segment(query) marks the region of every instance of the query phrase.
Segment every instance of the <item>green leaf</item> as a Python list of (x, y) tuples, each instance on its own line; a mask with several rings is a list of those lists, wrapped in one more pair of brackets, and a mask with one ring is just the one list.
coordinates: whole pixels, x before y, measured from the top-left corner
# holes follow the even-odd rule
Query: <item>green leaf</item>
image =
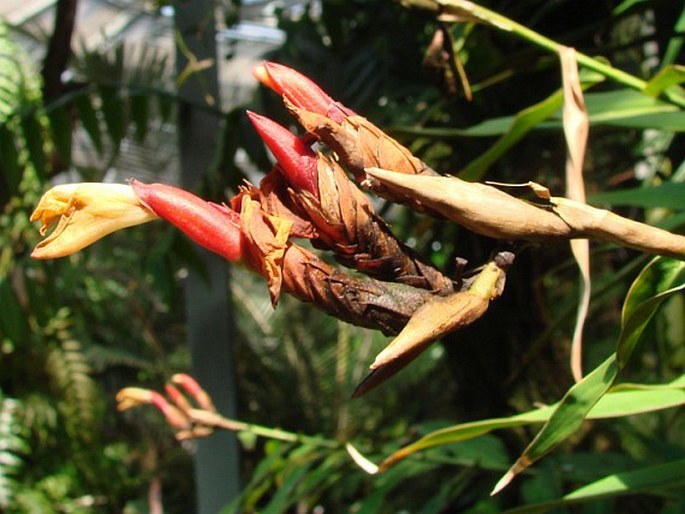
[(680, 491), (685, 483), (685, 459), (682, 459), (658, 465), (647, 467), (641, 469), (613, 474), (581, 487), (557, 500), (548, 501), (524, 506), (506, 511), (507, 514), (523, 514), (547, 511), (552, 508), (585, 502), (602, 498), (609, 498), (640, 493), (654, 493), (659, 494), (663, 491), (670, 490)]
[(644, 187), (599, 193), (594, 195), (590, 198), (590, 203), (595, 203), (615, 205), (628, 205), (642, 207), (659, 207), (677, 210), (681, 210), (685, 209), (685, 183), (668, 182), (658, 186), (650, 187)]
[(507, 132), (499, 139), (484, 153), (457, 172), (457, 176), (465, 180), (475, 181), (481, 179), (489, 167), (535, 127), (550, 116), (562, 106), (563, 100), (563, 90), (558, 90), (546, 99), (519, 112), (514, 118)]
[(681, 53), (684, 41), (682, 35), (685, 30), (685, 5), (674, 25), (671, 33), (672, 35), (663, 53), (662, 61), (662, 65), (669, 65), (677, 62)]
[(685, 266), (684, 262), (665, 258), (657, 257), (648, 264), (632, 285), (624, 304), (622, 319), (622, 328), (617, 345), (617, 351), (574, 386), (566, 393), (549, 419), (510, 469), (496, 485), (493, 493), (500, 491), (517, 475), (554, 448), (578, 428), (588, 412), (607, 391), (617, 376), (618, 370), (625, 365), (645, 327), (663, 300), (685, 288), (685, 283), (675, 286), (673, 285), (679, 278)]
[[(674, 105), (632, 89), (620, 89), (620, 90), (601, 92), (592, 92), (585, 95), (585, 101), (591, 126), (614, 126), (640, 128), (658, 128), (664, 130), (685, 131), (685, 114)], [(556, 114), (552, 120), (541, 124), (539, 128), (555, 129), (561, 126), (561, 119), (560, 114)]]
[(668, 91), (672, 94), (678, 95), (681, 99), (685, 97), (681, 88), (677, 87), (681, 83), (685, 82), (685, 67), (680, 65), (668, 65), (661, 69), (647, 84), (643, 92), (648, 95), (656, 97)]
[(610, 357), (568, 390), (546, 423), (510, 469), (495, 486), (493, 494), (507, 486), (513, 478), (549, 452), (579, 428), (585, 418), (587, 413), (608, 390), (617, 375), (618, 370), (615, 353)]
[(631, 286), (623, 306), (622, 317), (622, 327), (617, 347), (617, 360), (621, 368), (625, 366), (641, 334), (663, 300), (684, 289), (685, 289), (685, 262), (678, 260), (660, 257), (656, 257), (646, 266)]
[[(587, 414), (587, 419), (602, 419), (635, 415), (685, 405), (685, 374), (670, 384), (656, 386), (627, 384), (616, 387), (610, 392), (603, 396)], [(386, 469), (408, 455), (434, 447), (473, 439), (499, 429), (542, 423), (548, 420), (559, 404), (552, 405), (508, 417), (487, 419), (460, 424), (430, 432), (413, 443), (390, 455), (381, 465), (381, 469)]]
[(655, 466), (609, 476), (580, 488), (564, 497), (568, 500), (573, 500), (612, 496), (619, 494), (632, 493), (673, 487), (685, 483), (685, 459), (679, 460)]
[[(685, 112), (679, 110), (677, 106), (632, 89), (620, 89), (620, 90), (600, 92), (588, 92), (584, 96), (590, 124), (594, 126), (615, 126), (637, 128), (657, 128), (670, 131), (681, 132), (685, 130)], [(493, 118), (467, 128), (427, 128), (393, 127), (392, 132), (396, 134), (442, 138), (467, 137), (492, 137), (523, 130), (539, 129), (544, 130), (562, 130), (561, 110), (561, 101), (554, 110), (549, 106), (551, 113), (544, 109), (545, 102), (551, 101), (552, 97), (521, 112), (515, 116), (509, 116)], [(541, 118), (529, 128), (525, 126), (526, 121), (534, 121), (536, 115)], [(536, 107), (544, 110), (536, 113)], [(506, 141), (498, 142), (496, 144), (504, 145)], [(547, 116), (542, 116), (543, 112), (548, 112)]]
[(656, 112), (654, 113), (649, 113), (637, 116), (629, 116), (621, 117), (611, 120), (605, 120), (602, 124), (620, 127), (641, 129), (654, 128), (665, 131), (676, 132), (685, 132), (685, 112)]

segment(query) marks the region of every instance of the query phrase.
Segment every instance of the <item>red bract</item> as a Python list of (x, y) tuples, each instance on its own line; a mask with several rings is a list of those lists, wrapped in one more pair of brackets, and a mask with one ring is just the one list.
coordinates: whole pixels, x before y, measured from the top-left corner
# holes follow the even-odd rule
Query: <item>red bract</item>
[(261, 83), (280, 94), (297, 107), (329, 117), (340, 124), (347, 116), (355, 115), (355, 113), (326, 94), (318, 85), (302, 74), (286, 66), (271, 62), (265, 62), (260, 66), (254, 69), (253, 74)]
[(131, 179), (130, 184), (136, 194), (144, 205), (158, 216), (168, 221), (186, 234), (191, 240), (213, 252), (218, 254), (235, 263), (243, 258), (242, 236), (239, 224), (239, 215), (225, 206), (207, 202), (188, 192), (175, 187), (163, 184), (146, 184)]
[(262, 139), (271, 151), (278, 162), (281, 171), (294, 190), (305, 190), (310, 192), (318, 199), (319, 195), (317, 165), (317, 156), (311, 149), (287, 129), (266, 117), (248, 111), (247, 115)]

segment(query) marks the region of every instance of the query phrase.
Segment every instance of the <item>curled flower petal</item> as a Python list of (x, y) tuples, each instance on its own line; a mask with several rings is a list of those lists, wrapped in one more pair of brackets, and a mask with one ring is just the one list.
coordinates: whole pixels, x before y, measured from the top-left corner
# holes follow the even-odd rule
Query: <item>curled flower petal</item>
[(146, 389), (134, 387), (128, 387), (119, 391), (116, 396), (118, 410), (122, 411), (147, 404), (152, 405), (162, 413), (171, 427), (177, 430), (186, 430), (190, 428), (192, 424), (187, 416), (178, 408), (168, 402), (165, 397), (158, 392)]
[(265, 62), (253, 70), (253, 74), (258, 81), (284, 97), (297, 107), (326, 116), (339, 123), (347, 117), (355, 114), (355, 113), (329, 96), (315, 83), (307, 77), (289, 67), (272, 62)]
[(297, 137), (284, 127), (264, 116), (248, 111), (247, 115), (262, 139), (271, 151), (278, 162), (279, 168), (293, 188), (297, 190), (305, 190), (310, 192), (318, 198), (319, 194), (318, 188), (317, 155)]
[(168, 221), (186, 234), (191, 240), (213, 252), (218, 254), (232, 262), (240, 261), (242, 257), (242, 238), (239, 226), (239, 215), (227, 207), (205, 201), (189, 192), (169, 185), (161, 184), (145, 184), (135, 180), (130, 181), (131, 186), (142, 203), (158, 216)]
[(130, 186), (122, 184), (75, 183), (55, 186), (44, 194), (30, 219), (41, 222), (40, 234), (45, 235), (50, 228), (54, 226), (54, 230), (44, 239), (38, 243), (31, 255), (35, 258), (42, 259), (62, 257), (80, 250), (112, 232), (128, 227), (144, 223), (158, 217), (142, 204)]
[(141, 405), (152, 404), (154, 395), (159, 393), (150, 390), (136, 387), (127, 387), (120, 390), (116, 395), (117, 405), (117, 409), (120, 411), (124, 411)]

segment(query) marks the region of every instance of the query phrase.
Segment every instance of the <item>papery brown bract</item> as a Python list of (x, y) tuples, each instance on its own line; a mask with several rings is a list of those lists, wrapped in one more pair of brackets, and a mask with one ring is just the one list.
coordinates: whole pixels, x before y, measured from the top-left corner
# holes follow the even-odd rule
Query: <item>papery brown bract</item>
[[(316, 231), (315, 244), (334, 251), (338, 260), (345, 265), (382, 280), (396, 281), (442, 293), (453, 292), (457, 284), (431, 265), (423, 261), (417, 253), (396, 239), (383, 220), (376, 215), (367, 197), (346, 175), (335, 159), (323, 154), (316, 154), (303, 145), (299, 139), (288, 130), (265, 117), (251, 114), (250, 119), (266, 144), (279, 159), (275, 172), (281, 172), (292, 188), (288, 188), (287, 195), (290, 200), (284, 199), (286, 192), (278, 187), (283, 185), (271, 179), (260, 184), (262, 207), (272, 214), (280, 216), (293, 214), (285, 210), (286, 204), (293, 204), (303, 215), (296, 218), (306, 218)], [(302, 185), (308, 181), (310, 176), (317, 180), (317, 188)], [(269, 187), (269, 195), (264, 192), (265, 187)], [(276, 203), (272, 197), (279, 198)]]

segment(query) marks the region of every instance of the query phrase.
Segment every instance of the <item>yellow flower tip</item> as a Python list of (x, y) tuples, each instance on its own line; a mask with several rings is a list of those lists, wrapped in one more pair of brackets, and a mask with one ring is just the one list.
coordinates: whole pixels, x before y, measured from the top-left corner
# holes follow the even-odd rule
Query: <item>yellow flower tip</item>
[(252, 73), (253, 77), (259, 82), (270, 89), (282, 95), (282, 90), (278, 85), (271, 77), (265, 64), (263, 63), (253, 68)]
[(127, 387), (120, 390), (116, 395), (117, 405), (117, 409), (120, 411), (124, 411), (141, 405), (153, 403), (154, 396), (154, 392), (146, 389), (135, 387)]
[(141, 203), (131, 187), (124, 184), (76, 183), (55, 186), (44, 194), (31, 216), (31, 221), (41, 223), (40, 232), (43, 237), (52, 228), (52, 232), (36, 246), (31, 256), (38, 259), (46, 259), (62, 257), (80, 250), (114, 231), (150, 221), (158, 217)]

